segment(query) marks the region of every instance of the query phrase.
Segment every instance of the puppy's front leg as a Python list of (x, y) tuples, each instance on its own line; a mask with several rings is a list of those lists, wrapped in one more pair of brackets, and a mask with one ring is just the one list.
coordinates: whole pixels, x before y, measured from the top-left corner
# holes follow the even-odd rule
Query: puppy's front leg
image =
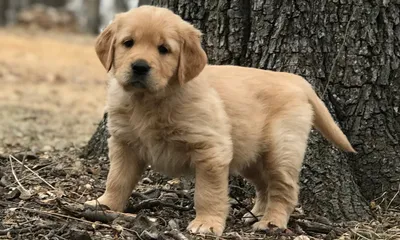
[(85, 204), (95, 206), (99, 204), (108, 206), (111, 210), (118, 211), (123, 211), (126, 204), (133, 190), (143, 173), (145, 164), (137, 158), (135, 153), (131, 147), (127, 143), (120, 142), (113, 137), (110, 137), (108, 141), (110, 164), (110, 169), (108, 174), (105, 193), (99, 198), (85, 203)]
[(195, 193), (194, 199), (196, 211), (196, 218), (188, 225), (188, 230), (194, 233), (213, 233), (219, 236), (221, 235), (225, 227), (226, 218), (229, 210), (228, 197), (228, 185), (229, 165), (227, 164), (218, 162), (218, 159), (210, 159), (210, 160), (198, 162), (195, 167), (196, 167)]

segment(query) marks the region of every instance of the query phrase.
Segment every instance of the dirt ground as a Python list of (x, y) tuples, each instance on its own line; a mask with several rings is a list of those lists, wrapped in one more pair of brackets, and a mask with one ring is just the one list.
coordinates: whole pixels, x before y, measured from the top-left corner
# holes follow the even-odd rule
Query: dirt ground
[(105, 100), (106, 80), (106, 74), (96, 56), (93, 46), (93, 37), (50, 33), (40, 33), (23, 29), (2, 30), (0, 32), (0, 44), (1, 48), (0, 59), (0, 153), (4, 153), (7, 148), (17, 145), (28, 147), (35, 151), (39, 150), (62, 149), (73, 146), (82, 146), (88, 139), (95, 128), (97, 122), (101, 118)]
[[(107, 77), (105, 71), (96, 57), (93, 47), (94, 37), (54, 32), (31, 31), (24, 29), (0, 29), (0, 220), (0, 239), (195, 239), (214, 238), (210, 236), (194, 236), (186, 232), (185, 228), (194, 215), (192, 182), (184, 179), (171, 179), (148, 170), (136, 191), (132, 195), (127, 213), (121, 214), (102, 209), (84, 209), (82, 204), (87, 200), (100, 196), (103, 191), (109, 163), (103, 159), (88, 160), (81, 157), (82, 147), (86, 144), (103, 114)], [(376, 219), (366, 223), (350, 222), (338, 224), (330, 223), (328, 219), (305, 217), (300, 208), (294, 213), (287, 231), (252, 233), (250, 227), (243, 224), (241, 217), (251, 205), (252, 197), (247, 185), (233, 182), (231, 188), (231, 200), (232, 210), (228, 219), (226, 231), (222, 239), (294, 239), (298, 240), (317, 239), (400, 239), (400, 211), (384, 211), (379, 208), (379, 204), (373, 207)]]

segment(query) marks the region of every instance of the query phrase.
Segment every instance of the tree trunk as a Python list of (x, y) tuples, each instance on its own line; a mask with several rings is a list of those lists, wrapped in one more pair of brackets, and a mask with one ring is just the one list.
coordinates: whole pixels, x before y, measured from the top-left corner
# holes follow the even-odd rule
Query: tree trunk
[(151, 0), (139, 0), (138, 6), (147, 5), (151, 5)]
[(56, 7), (57, 8), (61, 8), (65, 6), (67, 2), (67, 0), (30, 0), (30, 5), (37, 4), (42, 4), (48, 6)]
[[(181, 0), (157, 0), (154, 4), (169, 8), (203, 31), (203, 46), (206, 50), (211, 64), (231, 64), (296, 73), (308, 80), (315, 88), (358, 152), (350, 155), (337, 150), (315, 131), (312, 132), (301, 178), (301, 192), (300, 201), (306, 211), (326, 216), (332, 220), (343, 220), (358, 219), (368, 216), (368, 202), (385, 193), (386, 204), (394, 197), (400, 185), (400, 117), (399, 113), (400, 93), (400, 38), (400, 3), (392, 1), (350, 0), (323, 0), (319, 1), (307, 0), (256, 0), (252, 1), (240, 0), (201, 1)], [(106, 131), (103, 121), (94, 137), (104, 140)], [(90, 157), (98, 157), (98, 153), (105, 154), (106, 147), (102, 146), (91, 153)], [(87, 149), (92, 149), (97, 146), (93, 138)], [(392, 206), (400, 204), (400, 197), (393, 199)]]
[(87, 0), (85, 1), (84, 2), (84, 6), (86, 10), (87, 17), (86, 30), (91, 33), (95, 34), (99, 33), (99, 28), (101, 19), (100, 18), (100, 0)]
[(7, 24), (7, 16), (8, 4), (8, 0), (0, 0), (0, 26), (3, 26)]
[(116, 0), (114, 4), (115, 4), (115, 10), (118, 14), (118, 12), (123, 12), (128, 10), (129, 9), (128, 5), (125, 0)]
[(110, 136), (107, 130), (107, 113), (105, 113), (96, 130), (96, 131), (91, 138), (88, 143), (83, 152), (83, 157), (91, 159), (94, 158), (108, 158), (108, 149), (107, 140)]
[(11, 25), (16, 23), (17, 21), (17, 16), (19, 12), (20, 11), (25, 8), (27, 8), (29, 5), (29, 0), (22, 0), (16, 1), (8, 0), (6, 4), (7, 4), (6, 15), (7, 24), (9, 24)]

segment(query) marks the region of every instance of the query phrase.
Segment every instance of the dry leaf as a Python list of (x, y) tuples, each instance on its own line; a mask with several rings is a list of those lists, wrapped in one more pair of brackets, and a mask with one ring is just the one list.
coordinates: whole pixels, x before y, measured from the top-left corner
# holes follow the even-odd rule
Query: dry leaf
[(179, 184), (181, 182), (180, 179), (176, 178), (173, 179), (168, 181), (167, 183), (171, 185)]

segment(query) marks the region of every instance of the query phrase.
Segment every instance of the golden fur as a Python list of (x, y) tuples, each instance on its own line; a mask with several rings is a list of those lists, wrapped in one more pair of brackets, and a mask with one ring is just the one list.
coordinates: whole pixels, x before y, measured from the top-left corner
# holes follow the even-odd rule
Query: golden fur
[[(189, 224), (188, 229), (193, 232), (222, 234), (229, 209), (228, 200), (228, 177), (230, 173), (240, 174), (254, 184), (256, 189), (256, 202), (252, 212), (261, 218), (253, 226), (255, 230), (262, 230), (274, 225), (280, 228), (286, 228), (288, 219), (298, 200), (298, 180), (310, 130), (313, 125), (329, 140), (345, 151), (354, 152), (346, 137), (334, 122), (327, 109), (308, 83), (301, 77), (293, 74), (233, 66), (217, 66), (207, 65), (207, 57), (200, 44), (200, 32), (167, 9), (148, 6), (143, 6), (118, 15), (113, 22), (99, 36), (96, 45), (96, 51), (104, 67), (110, 71), (111, 78), (109, 87), (107, 108), (108, 114), (110, 168), (105, 193), (97, 201), (116, 211), (122, 211), (132, 191), (139, 180), (146, 165), (150, 164), (156, 170), (172, 176), (195, 174), (195, 197), (196, 218)], [(150, 64), (151, 70), (146, 77), (146, 88), (135, 88), (130, 82), (134, 76), (130, 65), (141, 58)], [(134, 46), (125, 47), (123, 42), (134, 38)], [(162, 55), (158, 50), (162, 44), (170, 51)], [(95, 205), (96, 201), (92, 201), (87, 204)]]

